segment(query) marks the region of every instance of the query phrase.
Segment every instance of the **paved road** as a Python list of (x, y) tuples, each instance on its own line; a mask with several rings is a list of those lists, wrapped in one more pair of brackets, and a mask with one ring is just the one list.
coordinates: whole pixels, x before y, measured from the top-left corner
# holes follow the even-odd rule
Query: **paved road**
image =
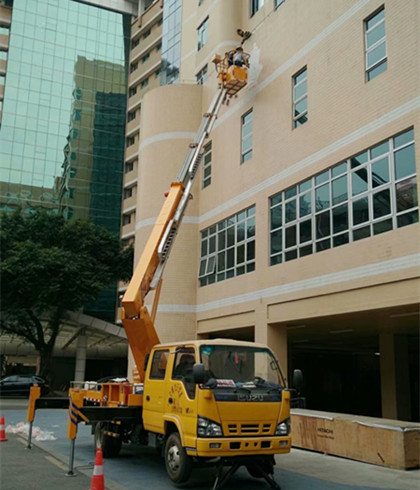
[[(94, 460), (93, 437), (90, 432), (90, 427), (80, 423), (76, 442), (75, 461), (74, 466), (78, 476), (70, 479), (64, 476), (68, 465), (70, 443), (66, 438), (67, 422), (67, 410), (38, 410), (34, 425), (45, 431), (52, 431), (57, 439), (53, 441), (35, 442), (36, 446), (33, 450), (26, 450), (21, 437), (11, 435), (8, 442), (0, 443), (1, 490), (38, 489), (87, 489), (92, 475)], [(278, 457), (275, 473), (275, 478), (283, 490), (352, 490), (395, 489), (420, 490), (420, 470), (405, 472), (294, 449), (291, 454)], [(105, 483), (108, 490), (134, 490), (154, 488), (152, 490), (174, 490), (175, 486), (170, 482), (166, 474), (163, 460), (157, 457), (153, 449), (123, 445), (120, 458), (104, 460)], [(6, 426), (25, 422), (27, 400), (0, 400), (0, 414), (6, 417)], [(226, 487), (227, 490), (260, 490), (269, 488), (265, 482), (251, 478), (245, 469), (240, 469)], [(185, 489), (211, 489), (215, 478), (215, 468), (195, 469), (191, 480), (181, 487)]]

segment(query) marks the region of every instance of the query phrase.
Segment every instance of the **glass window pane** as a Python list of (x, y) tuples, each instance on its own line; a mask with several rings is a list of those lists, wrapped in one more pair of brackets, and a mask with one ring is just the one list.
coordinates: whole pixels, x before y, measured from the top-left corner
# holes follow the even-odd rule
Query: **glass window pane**
[(348, 163), (345, 162), (341, 163), (332, 168), (332, 176), (335, 177), (340, 175), (346, 172), (347, 170), (347, 164)]
[(218, 254), (217, 259), (217, 271), (220, 272), (225, 270), (226, 266), (226, 256), (225, 252), (222, 252)]
[(248, 239), (254, 236), (255, 236), (255, 218), (251, 218), (247, 220), (247, 237)]
[(367, 185), (368, 177), (367, 173), (367, 169), (366, 167), (353, 172), (352, 173), (352, 194), (353, 196), (357, 195), (366, 191), (368, 186)]
[(330, 211), (326, 211), (326, 212), (321, 213), (316, 216), (316, 237), (317, 239), (329, 236), (331, 234), (330, 223)]
[(351, 158), (351, 168), (354, 168), (367, 162), (368, 160), (368, 152), (366, 151), (362, 153)]
[(318, 174), (315, 178), (315, 184), (318, 185), (324, 182), (326, 182), (329, 178), (329, 170), (328, 170), (320, 174)]
[(311, 213), (311, 202), (312, 194), (313, 193), (309, 192), (305, 194), (300, 196), (300, 210), (299, 212), (301, 217), (305, 216)]
[(366, 226), (364, 227), (363, 227), (353, 231), (353, 240), (356, 241), (361, 239), (366, 238), (370, 236), (370, 226)]
[(397, 208), (397, 212), (401, 212), (409, 209), (418, 205), (417, 196), (417, 189), (416, 178), (414, 177), (398, 183), (396, 186), (396, 194)]
[(277, 228), (281, 226), (282, 224), (282, 207), (281, 205), (274, 208), (270, 210), (271, 222), (270, 229), (272, 230)]
[(246, 260), (249, 261), (254, 260), (255, 258), (255, 241), (250, 241), (252, 242), (248, 242), (246, 246)]
[(299, 85), (294, 87), (294, 100), (296, 100), (303, 96), (307, 91), (307, 82), (306, 80), (300, 84)]
[(304, 243), (311, 240), (312, 238), (312, 222), (310, 218), (309, 220), (299, 223), (299, 233), (300, 231), (299, 243)]
[(310, 245), (309, 245), (302, 247), (299, 248), (299, 257), (303, 257), (312, 254), (313, 250), (312, 244)]
[(329, 184), (326, 184), (322, 186), (315, 189), (315, 201), (316, 211), (329, 208), (330, 206), (330, 193)]
[(382, 8), (380, 11), (373, 16), (366, 22), (366, 26), (367, 30), (371, 29), (376, 24), (380, 21), (384, 19), (385, 15), (385, 10)]
[(218, 250), (223, 250), (226, 246), (226, 232), (224, 231), (220, 231), (218, 235)]
[(285, 199), (288, 199), (296, 195), (297, 193), (297, 186), (293, 186), (285, 191)]
[(237, 234), (236, 232), (237, 238), (237, 242), (243, 241), (245, 237), (245, 223), (243, 222), (241, 222), (237, 224)]
[(414, 144), (397, 151), (394, 153), (395, 165), (395, 176), (397, 180), (404, 177), (415, 173), (415, 159)]
[(307, 97), (304, 98), (297, 103), (295, 105), (295, 116), (307, 111)]
[(346, 233), (333, 237), (333, 247), (336, 247), (349, 243), (349, 238), (348, 233)]
[(384, 232), (392, 230), (393, 226), (392, 223), (392, 219), (387, 219), (389, 220), (385, 220), (378, 223), (374, 223), (373, 226), (373, 234), (375, 235), (380, 234)]
[(416, 223), (419, 221), (418, 212), (418, 210), (408, 213), (406, 213), (397, 217), (397, 226), (400, 227), (406, 226), (411, 224)]
[(394, 137), (394, 147), (395, 149), (408, 143), (409, 142), (414, 141), (414, 133), (413, 129), (410, 129), (410, 130), (398, 135), (399, 136)]
[(242, 264), (245, 260), (245, 245), (243, 244), (237, 247), (237, 264)]
[(296, 219), (296, 201), (294, 198), (293, 200), (286, 203), (285, 212), (286, 216), (285, 217), (287, 223)]
[(302, 81), (306, 79), (307, 70), (305, 68), (303, 71), (294, 77), (295, 85)]
[(295, 249), (290, 251), (289, 251), (285, 253), (285, 260), (287, 261), (292, 260), (297, 258), (297, 250)]
[(282, 251), (282, 230), (279, 230), (272, 233), (271, 234), (271, 241), (270, 252), (271, 254), (275, 254)]
[(383, 21), (382, 23), (378, 25), (372, 29), (367, 33), (367, 46), (369, 47), (376, 43), (377, 42), (385, 36), (385, 24)]
[(389, 188), (379, 192), (373, 195), (373, 218), (379, 218), (387, 215), (391, 213), (390, 192)]
[(324, 240), (317, 242), (316, 247), (316, 251), (319, 252), (325, 250), (330, 249), (331, 245), (331, 243), (330, 239), (325, 239), (327, 240)]
[(381, 60), (385, 58), (386, 54), (386, 44), (387, 43), (383, 42), (371, 50), (367, 55), (367, 66), (368, 68), (374, 65), (380, 61)]
[(286, 243), (285, 244), (286, 248), (292, 247), (292, 246), (296, 245), (296, 226), (294, 225), (287, 228), (286, 227), (285, 234), (285, 239)]
[(276, 256), (271, 257), (270, 261), (270, 265), (274, 265), (278, 264), (282, 262), (282, 256), (281, 254)]
[(235, 244), (235, 231), (234, 227), (231, 227), (227, 229), (227, 246), (229, 247)]
[(348, 196), (347, 191), (347, 175), (344, 176), (337, 179), (332, 182), (332, 188), (333, 204), (337, 204), (346, 200), (347, 200)]
[(271, 198), (271, 206), (273, 206), (277, 204), (282, 202), (282, 193), (279, 193)]
[(384, 62), (372, 69), (368, 72), (368, 76), (367, 77), (368, 81), (372, 80), (373, 79), (377, 76), (386, 71), (387, 67), (387, 63), (385, 60)]
[(372, 187), (374, 188), (389, 182), (389, 161), (388, 156), (372, 164)]
[(354, 226), (365, 222), (369, 220), (369, 208), (368, 197), (364, 197), (355, 201), (352, 203), (353, 213), (353, 224)]
[(227, 269), (229, 269), (233, 267), (234, 265), (234, 252), (235, 252), (234, 248), (232, 248), (227, 250)]
[(388, 152), (389, 150), (389, 142), (387, 141), (384, 142), (370, 149), (371, 160), (372, 159), (376, 158)]
[(347, 204), (345, 204), (332, 209), (333, 217), (333, 233), (337, 233), (348, 229), (348, 208)]

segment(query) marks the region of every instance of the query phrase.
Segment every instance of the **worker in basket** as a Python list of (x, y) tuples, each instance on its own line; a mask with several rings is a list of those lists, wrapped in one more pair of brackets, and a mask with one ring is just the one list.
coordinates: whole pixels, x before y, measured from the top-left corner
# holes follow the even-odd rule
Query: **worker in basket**
[(233, 65), (241, 67), (245, 65), (247, 67), (249, 66), (248, 63), (247, 59), (244, 53), (242, 46), (241, 45), (236, 48), (236, 49), (229, 52), (228, 55), (228, 66), (233, 66)]

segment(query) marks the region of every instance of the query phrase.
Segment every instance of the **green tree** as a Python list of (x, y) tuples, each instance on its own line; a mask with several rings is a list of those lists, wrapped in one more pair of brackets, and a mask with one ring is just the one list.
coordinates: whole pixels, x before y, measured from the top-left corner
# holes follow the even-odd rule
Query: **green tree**
[(2, 332), (16, 335), (33, 344), (40, 356), (40, 375), (50, 381), (51, 358), (53, 350), (63, 319), (63, 315), (67, 310), (74, 311), (78, 310), (88, 302), (94, 300), (103, 288), (118, 280), (127, 280), (132, 273), (133, 253), (132, 247), (124, 248), (118, 236), (88, 221), (78, 220), (69, 221), (61, 216), (50, 214), (44, 211), (39, 211), (28, 217), (23, 217), (22, 213), (18, 211), (11, 214), (2, 216), (0, 224), (1, 324)]

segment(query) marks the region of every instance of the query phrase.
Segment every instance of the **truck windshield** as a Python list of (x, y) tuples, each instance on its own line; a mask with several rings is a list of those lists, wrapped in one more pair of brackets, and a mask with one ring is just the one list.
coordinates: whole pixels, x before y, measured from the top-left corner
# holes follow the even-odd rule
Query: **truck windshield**
[(202, 345), (200, 348), (200, 354), (201, 362), (204, 366), (208, 374), (209, 379), (215, 379), (217, 383), (217, 387), (233, 388), (242, 386), (249, 389), (258, 388), (281, 388), (285, 387), (284, 379), (277, 362), (273, 355), (268, 349), (239, 346), (217, 345)]

